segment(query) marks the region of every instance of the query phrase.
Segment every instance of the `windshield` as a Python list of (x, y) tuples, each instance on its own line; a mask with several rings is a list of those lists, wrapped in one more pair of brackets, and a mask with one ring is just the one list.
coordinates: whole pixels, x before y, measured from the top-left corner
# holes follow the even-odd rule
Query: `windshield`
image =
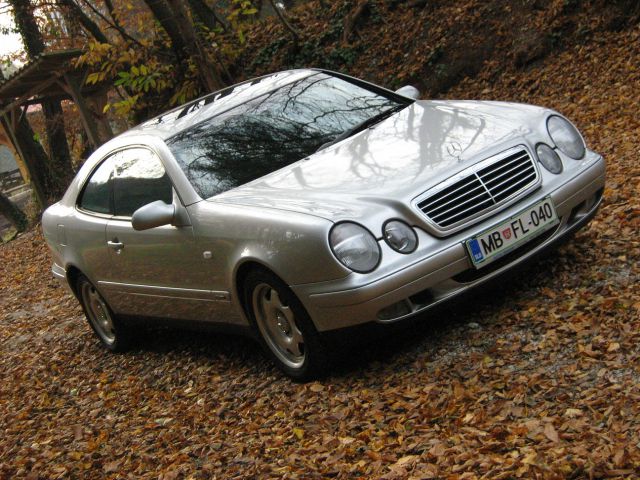
[(323, 145), (371, 118), (410, 103), (394, 96), (367, 89), (345, 80), (322, 73), (318, 73), (297, 81), (293, 82), (188, 128), (170, 138), (167, 143), (187, 177), (201, 197), (208, 198), (258, 178), (304, 158), (316, 151)]

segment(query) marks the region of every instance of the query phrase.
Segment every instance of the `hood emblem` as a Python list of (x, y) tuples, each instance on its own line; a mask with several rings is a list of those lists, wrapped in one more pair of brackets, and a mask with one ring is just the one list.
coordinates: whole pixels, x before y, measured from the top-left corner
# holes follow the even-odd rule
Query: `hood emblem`
[(448, 153), (451, 157), (456, 158), (460, 163), (461, 159), (462, 149), (461, 144), (455, 141), (453, 141), (448, 143), (446, 147)]

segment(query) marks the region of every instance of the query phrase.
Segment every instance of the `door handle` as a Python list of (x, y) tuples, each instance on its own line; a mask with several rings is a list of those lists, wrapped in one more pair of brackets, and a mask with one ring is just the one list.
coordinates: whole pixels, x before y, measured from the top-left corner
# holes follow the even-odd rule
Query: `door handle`
[(116, 239), (112, 240), (114, 241), (107, 241), (107, 245), (111, 248), (114, 249), (118, 255), (123, 248), (124, 248), (124, 244), (120, 242)]

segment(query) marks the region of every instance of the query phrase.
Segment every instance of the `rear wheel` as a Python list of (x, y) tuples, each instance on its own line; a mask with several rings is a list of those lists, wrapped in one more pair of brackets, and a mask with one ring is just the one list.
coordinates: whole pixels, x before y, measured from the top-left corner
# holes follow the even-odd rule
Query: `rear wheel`
[(132, 334), (130, 329), (123, 325), (119, 318), (113, 313), (101, 295), (94, 286), (84, 275), (80, 275), (77, 280), (76, 287), (77, 294), (86, 317), (91, 327), (105, 347), (114, 352), (126, 350), (131, 345)]
[(304, 381), (314, 378), (324, 371), (327, 365), (327, 351), (305, 309), (288, 286), (272, 273), (262, 270), (254, 270), (248, 274), (244, 285), (245, 303), (254, 328), (264, 349), (282, 371), (295, 380)]

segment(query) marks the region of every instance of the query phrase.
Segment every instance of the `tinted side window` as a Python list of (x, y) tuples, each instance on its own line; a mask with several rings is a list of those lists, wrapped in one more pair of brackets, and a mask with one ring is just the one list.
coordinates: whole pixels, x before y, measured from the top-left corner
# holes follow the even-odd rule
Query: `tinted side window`
[(114, 156), (110, 156), (93, 173), (86, 184), (78, 204), (80, 208), (88, 211), (105, 214), (113, 214), (111, 199), (111, 184), (114, 171)]
[(172, 185), (159, 158), (151, 151), (141, 148), (135, 148), (120, 152), (117, 158), (113, 183), (115, 215), (130, 217), (139, 208), (154, 201), (161, 200), (168, 204), (172, 203)]

